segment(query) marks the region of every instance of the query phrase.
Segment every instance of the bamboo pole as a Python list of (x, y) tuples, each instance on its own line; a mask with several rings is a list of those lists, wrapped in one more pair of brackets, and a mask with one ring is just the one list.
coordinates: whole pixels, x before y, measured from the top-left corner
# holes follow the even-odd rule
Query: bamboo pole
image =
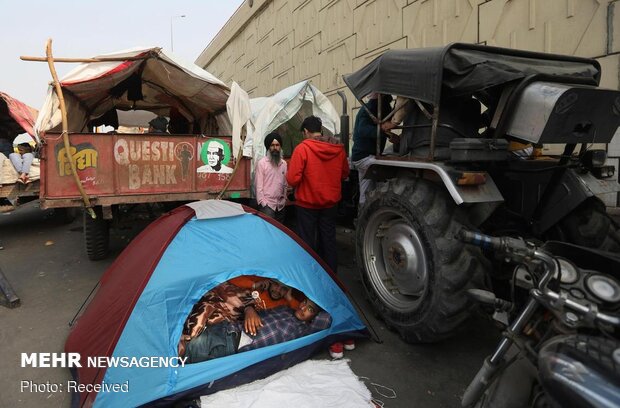
[(224, 194), (230, 185), (236, 173), (241, 161), (243, 157), (242, 154), (245, 141), (246, 138), (245, 125), (242, 130), (241, 138), (241, 142), (238, 155), (237, 154), (237, 159), (232, 173), (226, 184), (216, 198), (218, 200), (222, 199)]
[[(81, 63), (104, 62), (118, 62), (138, 60), (142, 60), (149, 57), (143, 55), (142, 56), (126, 57), (109, 57), (87, 58), (54, 58), (54, 62), (73, 63)], [(42, 62), (46, 62), (48, 61), (47, 57), (24, 56), (20, 56), (20, 59), (24, 61)]]
[(84, 190), (78, 175), (75, 162), (70, 153), (70, 145), (68, 133), (68, 122), (66, 106), (61, 86), (54, 65), (54, 59), (52, 55), (52, 40), (51, 38), (47, 40), (46, 47), (46, 53), (47, 61), (52, 77), (54, 87), (59, 99), (59, 104), (61, 112), (62, 122), (62, 133), (66, 155), (71, 168), (72, 174), (80, 194), (82, 197), (85, 207), (92, 218), (95, 219), (96, 215), (90, 203), (89, 197)]

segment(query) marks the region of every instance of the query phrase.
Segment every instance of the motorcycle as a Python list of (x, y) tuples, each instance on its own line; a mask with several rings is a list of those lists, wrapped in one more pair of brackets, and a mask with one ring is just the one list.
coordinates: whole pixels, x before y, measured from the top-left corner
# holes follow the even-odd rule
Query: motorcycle
[(508, 237), (492, 237), (462, 229), (460, 233), (461, 240), (493, 253), (502, 261), (517, 265), (513, 270), (510, 288), (510, 300), (501, 299), (488, 290), (470, 289), (467, 293), (478, 302), (493, 307), (495, 320), (505, 326), (501, 340), (492, 354), (488, 356), (463, 395), (462, 406), (482, 408), (561, 407), (599, 408), (620, 407), (620, 259), (613, 254), (565, 243), (551, 241), (541, 245), (518, 238)]

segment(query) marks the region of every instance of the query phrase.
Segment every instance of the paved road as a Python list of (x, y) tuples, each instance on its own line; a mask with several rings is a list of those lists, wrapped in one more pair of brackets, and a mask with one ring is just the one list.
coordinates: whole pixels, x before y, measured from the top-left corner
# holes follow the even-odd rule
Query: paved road
[[(134, 229), (121, 231), (112, 237), (112, 256), (104, 261), (90, 262), (84, 253), (81, 219), (67, 225), (55, 222), (52, 211), (41, 211), (32, 203), (10, 214), (0, 214), (0, 239), (6, 249), (0, 251), (0, 266), (21, 299), (21, 307), (14, 309), (0, 308), (0, 408), (21, 406), (26, 407), (70, 407), (70, 396), (65, 393), (33, 392), (20, 392), (21, 381), (58, 383), (70, 379), (69, 369), (55, 368), (20, 368), (20, 352), (61, 352), (69, 329), (68, 324), (101, 275), (140, 227), (139, 223)], [(340, 226), (338, 233), (340, 253), (340, 274), (355, 300), (359, 304), (383, 342), (379, 344), (372, 341), (361, 342), (356, 350), (346, 354), (355, 373), (364, 379), (375, 398), (383, 402), (385, 407), (459, 407), (459, 397), (481, 363), (483, 358), (493, 347), (498, 336), (491, 323), (480, 319), (472, 322), (467, 329), (449, 341), (434, 345), (408, 345), (377, 321), (364, 298), (354, 260), (353, 232)], [(329, 358), (326, 351), (315, 358)]]

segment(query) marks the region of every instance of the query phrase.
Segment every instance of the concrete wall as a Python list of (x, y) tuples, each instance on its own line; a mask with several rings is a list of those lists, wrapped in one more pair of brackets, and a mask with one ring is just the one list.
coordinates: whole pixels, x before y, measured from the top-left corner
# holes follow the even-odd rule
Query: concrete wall
[[(599, 60), (603, 68), (602, 86), (620, 89), (620, 0), (256, 0), (245, 1), (216, 37), (199, 56), (196, 62), (225, 82), (237, 81), (251, 96), (266, 96), (303, 79), (309, 79), (327, 95), (338, 109), (342, 105), (335, 91), (344, 90), (349, 98), (350, 114), (354, 115), (359, 106), (342, 81), (341, 75), (357, 70), (387, 49), (438, 46), (452, 42), (470, 42), (537, 51), (592, 57)], [(609, 162), (618, 168), (620, 160), (620, 134), (609, 145)], [(619, 205), (618, 194), (603, 197), (609, 207)]]

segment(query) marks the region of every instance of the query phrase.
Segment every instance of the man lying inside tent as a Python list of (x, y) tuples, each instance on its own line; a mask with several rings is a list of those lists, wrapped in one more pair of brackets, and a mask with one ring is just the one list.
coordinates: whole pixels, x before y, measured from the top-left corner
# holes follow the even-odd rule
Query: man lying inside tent
[(185, 323), (178, 347), (179, 356), (184, 355), (186, 343), (200, 335), (205, 328), (224, 321), (231, 322), (238, 321), (243, 314), (244, 329), (250, 334), (254, 334), (262, 324), (261, 319), (257, 312), (259, 310), (271, 309), (280, 306), (287, 306), (294, 309), (298, 307), (303, 294), (295, 289), (290, 288), (273, 279), (267, 279), (254, 276), (241, 276), (223, 283), (208, 291), (193, 308)]
[(224, 322), (208, 327), (197, 337), (188, 343), (184, 356), (188, 358), (187, 363), (195, 363), (293, 340), (327, 328), (331, 325), (331, 316), (326, 312), (321, 310), (314, 302), (306, 298), (300, 304), (298, 308), (294, 309), (284, 306), (268, 310), (263, 310), (259, 312), (262, 321), (262, 325), (255, 335), (249, 335), (244, 331), (243, 322)]

